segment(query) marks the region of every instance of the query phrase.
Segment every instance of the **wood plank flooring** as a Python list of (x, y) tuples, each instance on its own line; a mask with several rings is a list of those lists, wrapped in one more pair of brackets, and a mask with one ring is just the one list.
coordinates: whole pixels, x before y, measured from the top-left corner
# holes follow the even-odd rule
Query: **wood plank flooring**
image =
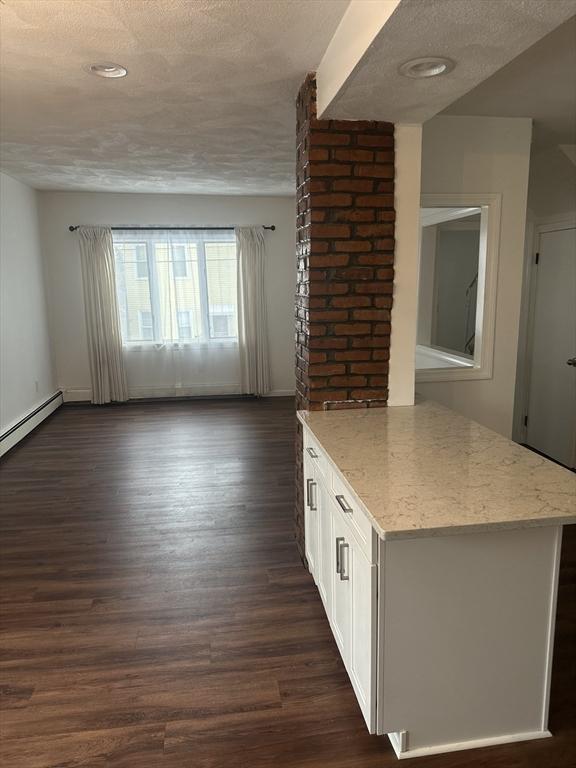
[[(311, 577), (301, 565), (293, 537), (294, 408), (290, 400), (271, 399), (264, 401), (205, 401), (62, 408), (6, 457), (2, 471), (1, 612), (1, 765), (11, 768), (384, 768), (398, 765), (387, 739), (368, 736)], [(564, 542), (550, 719), (554, 739), (414, 760), (420, 768), (573, 768), (576, 764), (576, 683), (574, 650), (576, 635), (576, 531), (567, 531)]]

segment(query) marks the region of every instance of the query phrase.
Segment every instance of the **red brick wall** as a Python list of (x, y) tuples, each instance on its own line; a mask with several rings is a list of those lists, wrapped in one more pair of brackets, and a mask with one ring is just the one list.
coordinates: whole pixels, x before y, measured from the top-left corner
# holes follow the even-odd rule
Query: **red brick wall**
[[(394, 242), (394, 125), (382, 122), (323, 120), (316, 119), (316, 88), (314, 76), (309, 74), (301, 89), (297, 101), (297, 253), (298, 271), (296, 305), (296, 370), (297, 408), (311, 410), (386, 406), (388, 393), (388, 369), (393, 282)], [(301, 454), (301, 432), (299, 428), (297, 440), (297, 502), (296, 523), (298, 544), (303, 547), (303, 504)]]

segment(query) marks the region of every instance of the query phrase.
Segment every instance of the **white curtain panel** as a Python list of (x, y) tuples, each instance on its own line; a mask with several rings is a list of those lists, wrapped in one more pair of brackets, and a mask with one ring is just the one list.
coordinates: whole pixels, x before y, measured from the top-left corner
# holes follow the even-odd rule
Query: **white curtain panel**
[(237, 253), (236, 238), (233, 231), (154, 229), (115, 230), (113, 236), (116, 259), (116, 279), (123, 340), (123, 355), (131, 398), (191, 396), (240, 394), (240, 366), (237, 327)]
[(238, 255), (238, 296), (239, 316), (238, 320), (241, 372), (241, 387), (244, 394), (264, 395), (270, 391), (267, 321), (265, 294), (265, 241), (262, 227), (237, 227), (236, 232)]
[(78, 230), (81, 256), (90, 366), (92, 385), (92, 403), (103, 404), (113, 401), (122, 402), (128, 400), (128, 388), (123, 359), (121, 329), (115, 282), (115, 261), (112, 234), (111, 229), (103, 227), (80, 227)]
[(133, 344), (124, 346), (124, 361), (129, 384), (130, 397), (138, 398), (234, 395), (240, 394), (240, 366), (238, 356), (238, 344), (216, 343), (206, 344)]

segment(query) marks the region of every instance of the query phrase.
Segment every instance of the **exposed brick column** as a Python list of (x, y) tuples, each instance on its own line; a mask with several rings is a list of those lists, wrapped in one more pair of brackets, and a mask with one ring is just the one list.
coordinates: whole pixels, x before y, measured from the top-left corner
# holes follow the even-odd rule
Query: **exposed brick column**
[[(314, 75), (309, 75), (301, 88), (297, 101), (297, 252), (298, 270), (296, 304), (296, 408), (309, 410), (377, 407), (386, 406), (388, 393), (388, 369), (393, 281), (394, 242), (394, 126), (390, 122), (318, 120), (316, 116), (316, 87)], [(299, 425), (296, 446), (296, 530), (298, 542), (303, 555), (302, 433)]]

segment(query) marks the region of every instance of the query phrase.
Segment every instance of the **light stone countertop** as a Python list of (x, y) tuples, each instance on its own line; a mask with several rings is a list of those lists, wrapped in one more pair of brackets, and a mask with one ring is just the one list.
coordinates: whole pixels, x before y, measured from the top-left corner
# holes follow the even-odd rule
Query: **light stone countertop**
[(414, 406), (320, 412), (300, 411), (297, 417), (311, 432), (362, 504), (380, 536), (386, 539), (461, 532), (576, 523), (576, 474), (548, 460), (451, 410), (431, 401), (423, 401)]

